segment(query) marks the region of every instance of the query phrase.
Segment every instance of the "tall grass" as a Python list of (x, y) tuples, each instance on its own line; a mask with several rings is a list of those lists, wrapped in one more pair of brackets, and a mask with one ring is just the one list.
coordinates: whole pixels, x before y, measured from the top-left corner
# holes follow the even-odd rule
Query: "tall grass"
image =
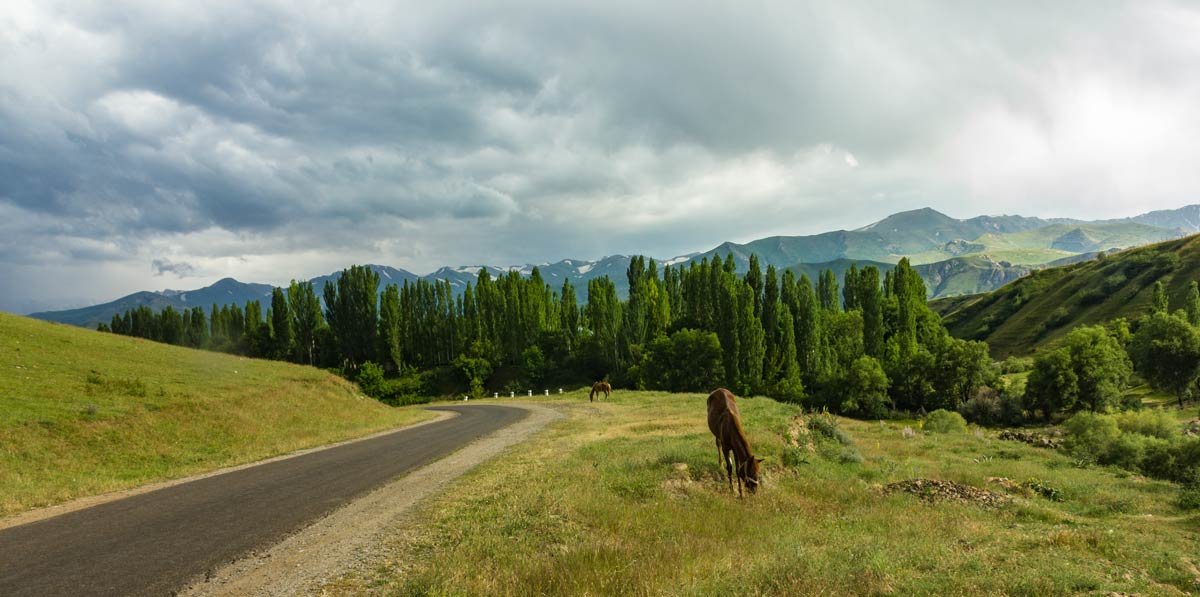
[[(397, 538), (385, 565), (348, 576), (326, 588), (332, 593), (529, 595), (534, 594), (1056, 594), (1117, 591), (1153, 594), (1200, 590), (1199, 517), (1175, 510), (1172, 485), (1096, 468), (1079, 468), (1065, 455), (968, 433), (903, 435), (905, 424), (838, 420), (838, 426), (865, 458), (845, 459), (795, 446), (797, 408), (761, 398), (740, 399), (739, 406), (756, 455), (765, 456), (765, 484), (756, 496), (740, 499), (726, 485), (705, 421), (705, 395), (618, 391), (611, 402), (587, 404), (581, 392), (564, 397), (571, 417), (509, 455), (482, 466), (425, 509), (422, 528)], [(884, 495), (884, 484), (916, 477), (936, 478), (1004, 492), (990, 477), (1012, 479), (1013, 503), (1000, 509), (986, 509), (967, 503), (927, 504), (907, 494)]]

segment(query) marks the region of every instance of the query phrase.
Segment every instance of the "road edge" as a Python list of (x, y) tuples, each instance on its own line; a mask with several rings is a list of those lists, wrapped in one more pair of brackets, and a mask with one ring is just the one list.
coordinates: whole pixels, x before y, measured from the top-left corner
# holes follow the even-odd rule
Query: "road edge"
[(530, 412), (529, 416), (474, 441), (444, 457), (410, 472), (341, 507), (270, 547), (247, 555), (188, 583), (177, 594), (185, 596), (261, 595), (293, 595), (314, 593), (325, 583), (340, 576), (352, 567), (374, 559), (385, 548), (384, 536), (424, 501), (438, 494), (452, 482), (478, 465), (500, 455), (509, 448), (529, 439), (552, 423), (566, 417), (559, 409), (544, 404), (504, 403)]
[(154, 482), (123, 490), (78, 498), (64, 503), (28, 511), (0, 519), (0, 531), (51, 518), (126, 498), (228, 473), (263, 465), (345, 445), (372, 439), (457, 417), (459, 415), (451, 411), (429, 410), (435, 417), (414, 423), (336, 442), (303, 449), (251, 462), (226, 467), (175, 479)]

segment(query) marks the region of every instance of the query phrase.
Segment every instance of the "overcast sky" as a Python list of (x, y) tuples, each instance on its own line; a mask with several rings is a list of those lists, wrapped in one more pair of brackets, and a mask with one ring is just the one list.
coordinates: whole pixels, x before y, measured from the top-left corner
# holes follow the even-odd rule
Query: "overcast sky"
[(1200, 10), (1195, 3), (1014, 2), (619, 2), (396, 2), (97, 1), (5, 0), (0, 8), (0, 309), (19, 311), (99, 302), (141, 289), (196, 288), (228, 275), (246, 281), (283, 283), (370, 261), (426, 273), (441, 265), (510, 264), (636, 253), (667, 257), (774, 234), (805, 234), (864, 225), (896, 211), (929, 206), (957, 217), (1002, 213), (1099, 219), (1200, 202)]

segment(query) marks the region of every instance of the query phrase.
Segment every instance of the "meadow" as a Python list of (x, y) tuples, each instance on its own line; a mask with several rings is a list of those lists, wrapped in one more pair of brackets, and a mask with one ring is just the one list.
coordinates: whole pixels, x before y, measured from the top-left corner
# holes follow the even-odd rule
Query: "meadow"
[[(804, 414), (797, 407), (761, 397), (739, 400), (744, 423), (757, 455), (766, 457), (763, 489), (740, 500), (725, 482), (705, 420), (705, 394), (617, 391), (610, 401), (588, 403), (585, 391), (543, 400), (562, 409), (569, 416), (532, 440), (464, 476), (443, 496), (424, 505), (416, 527), (397, 528), (384, 560), (325, 586), (330, 594), (438, 595), (516, 594), (1056, 594), (1079, 593), (1184, 594), (1200, 591), (1200, 514), (1175, 508), (1176, 486), (1114, 469), (1085, 465), (1055, 451), (997, 439), (995, 432), (973, 428), (963, 432), (933, 433), (916, 421), (865, 421)], [(944, 480), (984, 490), (996, 500), (935, 500), (938, 492), (888, 492), (887, 485), (913, 479)]]
[(363, 396), (354, 385), (325, 371), (280, 362), (242, 358), (54, 324), (0, 313), (0, 517), (89, 496), (250, 462), (411, 423), (432, 416), (427, 411), (391, 408)]

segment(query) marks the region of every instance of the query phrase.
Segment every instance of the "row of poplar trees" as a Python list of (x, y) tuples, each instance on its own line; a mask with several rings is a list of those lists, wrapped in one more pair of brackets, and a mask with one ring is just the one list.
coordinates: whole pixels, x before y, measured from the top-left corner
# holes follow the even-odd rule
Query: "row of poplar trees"
[(957, 405), (986, 374), (986, 345), (952, 340), (927, 306), (924, 283), (906, 260), (882, 274), (876, 267), (849, 268), (840, 283), (833, 271), (825, 270), (816, 281), (768, 266), (764, 272), (756, 256), (750, 257), (747, 272), (738, 274), (732, 255), (662, 269), (652, 260), (634, 256), (627, 271), (628, 298), (620, 301), (615, 283), (606, 276), (589, 280), (582, 306), (570, 282), (555, 291), (535, 267), (528, 277), (513, 271), (494, 277), (485, 269), (459, 293), (446, 281), (421, 281), (380, 287), (378, 274), (364, 266), (352, 266), (322, 289), (320, 301), (311, 284), (293, 282), (286, 290), (277, 288), (265, 313), (258, 302), (211, 308), (206, 322), (204, 309), (194, 308), (181, 315), (169, 307), (157, 314), (144, 307), (113, 318), (110, 331), (186, 345), (342, 369), (351, 375), (371, 361), (392, 375), (441, 368), (456, 368), (473, 392), (500, 390), (498, 371), (516, 372), (529, 383), (548, 379), (584, 382), (607, 377), (619, 386), (674, 390), (708, 390), (721, 385), (743, 394), (760, 393), (871, 417), (890, 407), (917, 409)]

